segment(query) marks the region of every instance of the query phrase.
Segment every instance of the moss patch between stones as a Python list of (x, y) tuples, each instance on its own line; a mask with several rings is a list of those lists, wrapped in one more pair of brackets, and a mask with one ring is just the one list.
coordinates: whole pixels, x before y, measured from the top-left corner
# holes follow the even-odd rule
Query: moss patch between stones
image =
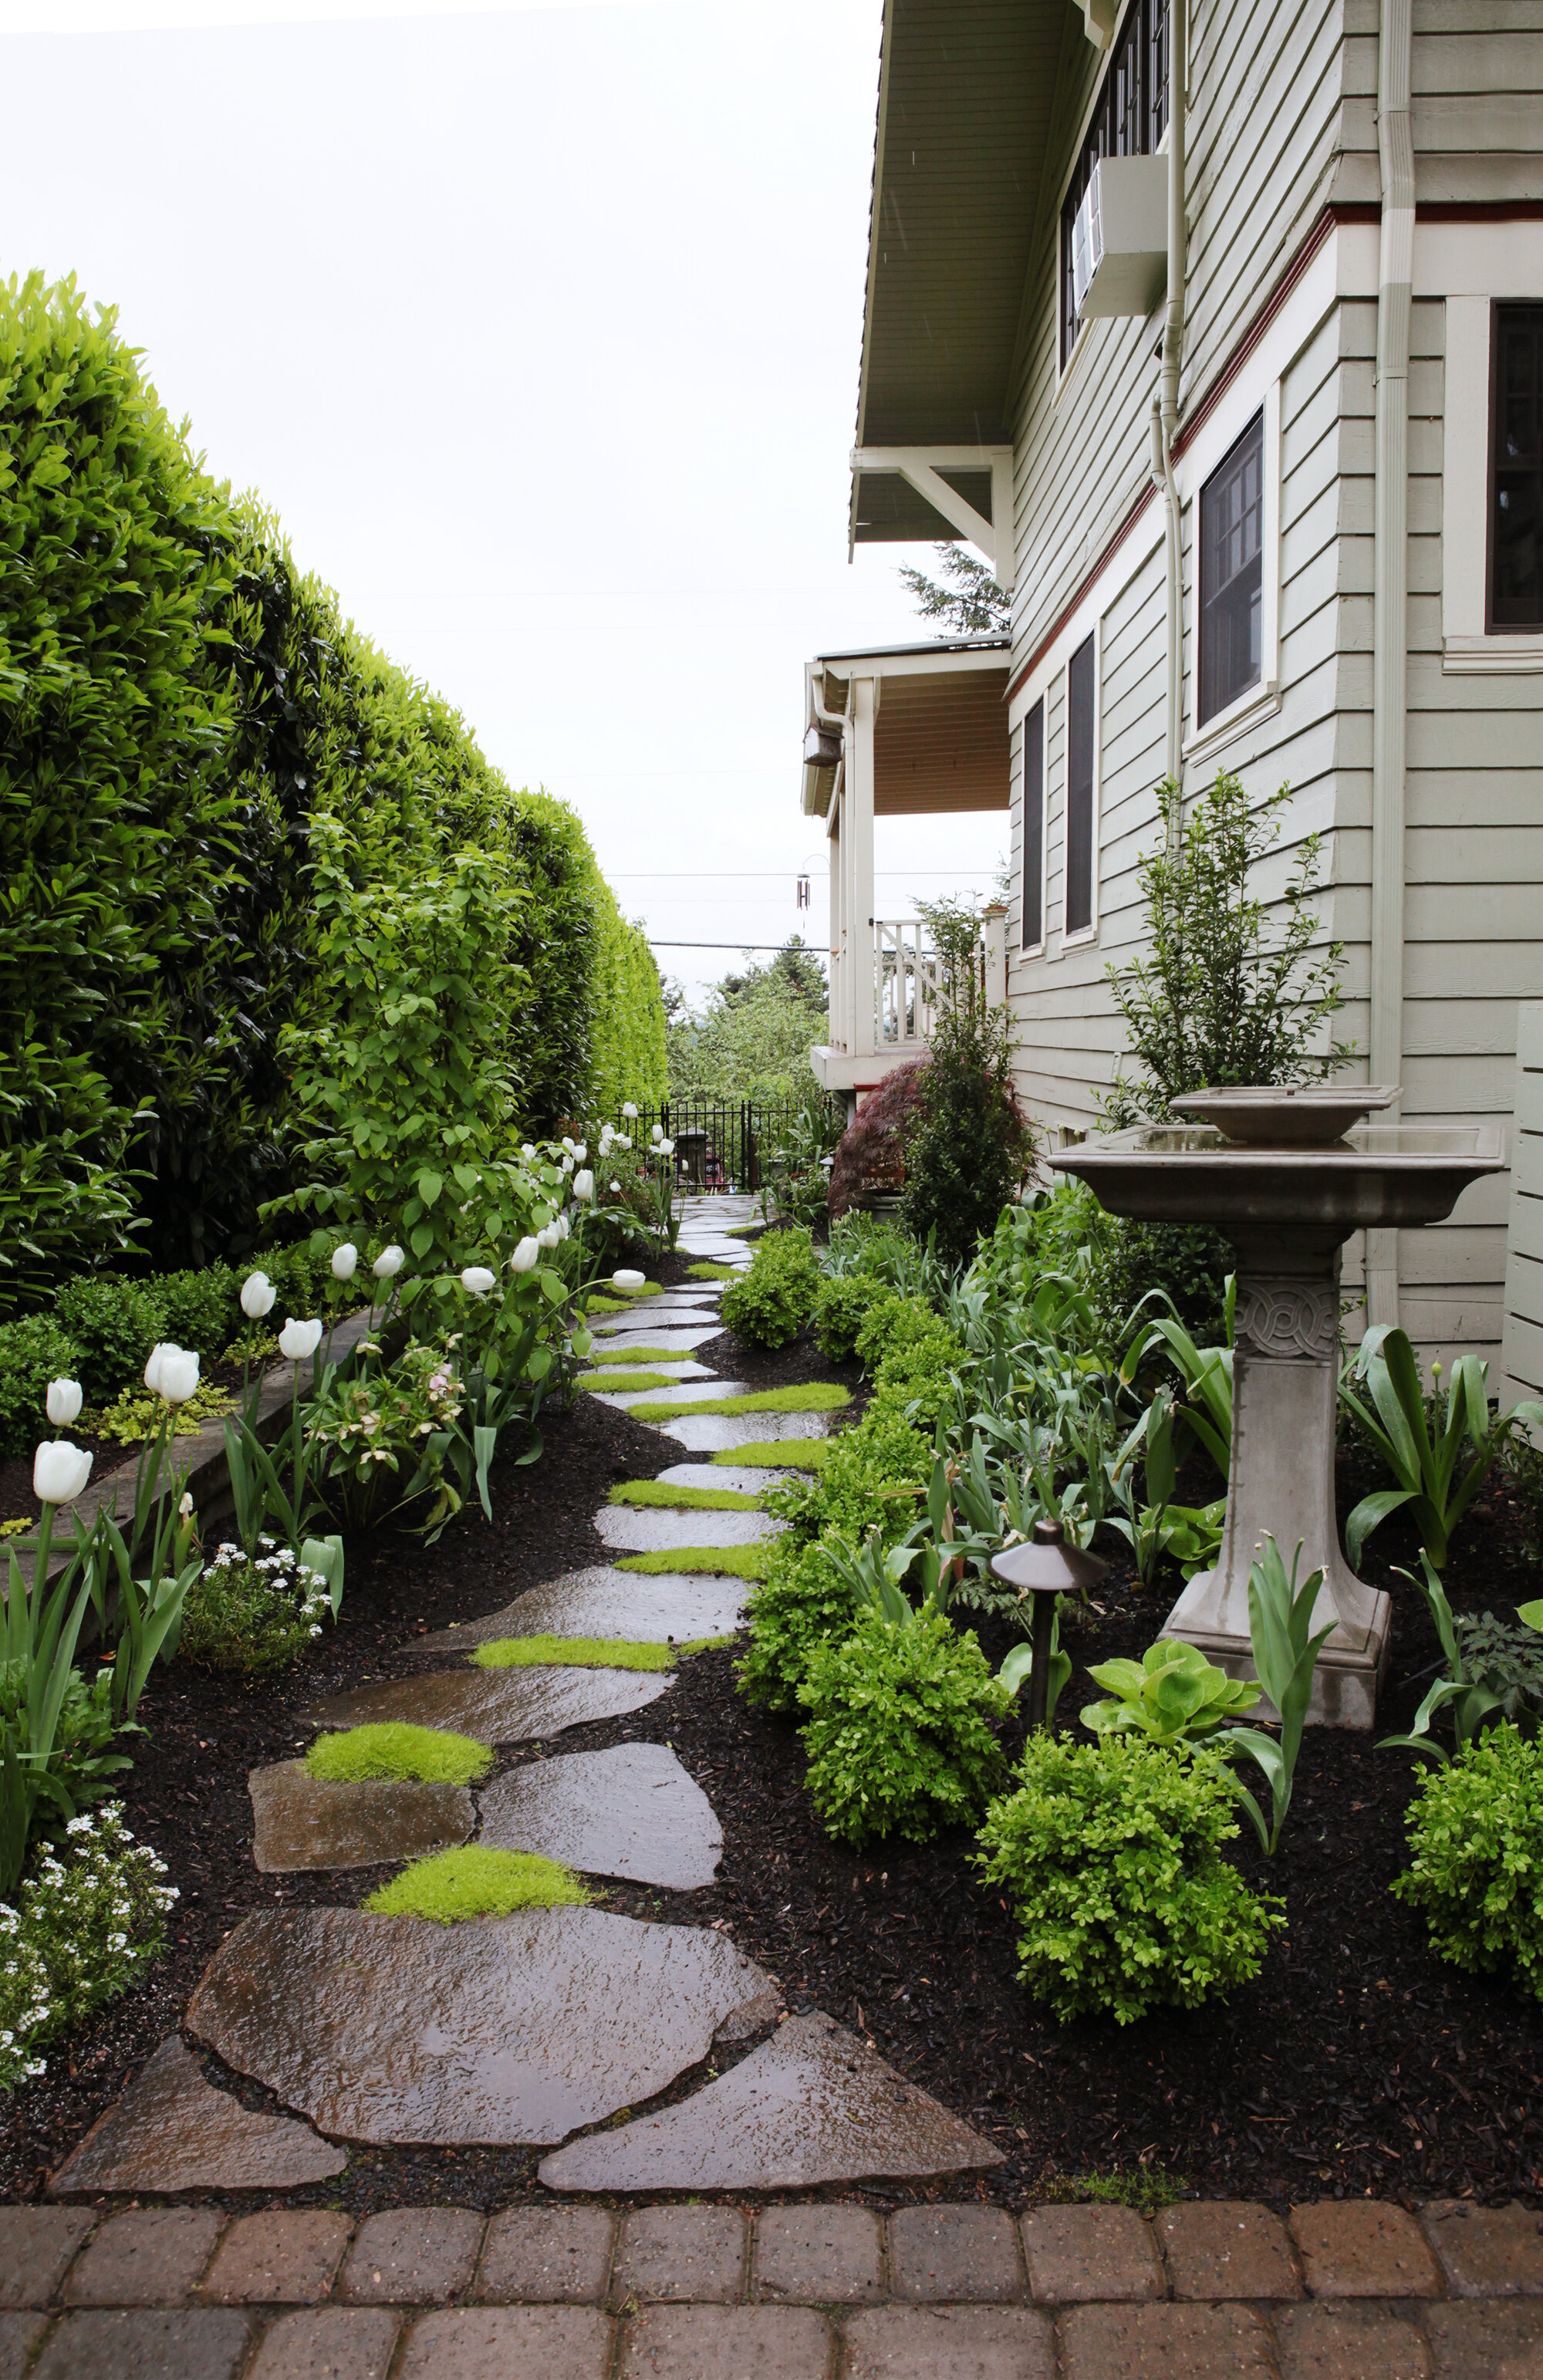
[[(841, 1409), (851, 1402), (851, 1391), (834, 1382), (808, 1382), (774, 1390), (686, 1401), (663, 1399), (633, 1406), (628, 1417), (646, 1422), (663, 1422), (688, 1415), (735, 1415), (760, 1413), (827, 1412)], [(744, 1450), (736, 1450), (737, 1459), (744, 1460)]]
[(644, 1370), (633, 1371), (605, 1369), (579, 1377), (577, 1386), (582, 1390), (596, 1393), (642, 1393), (662, 1388), (675, 1388), (679, 1383), (674, 1376)]
[(504, 1915), (521, 1908), (586, 1905), (592, 1897), (588, 1888), (564, 1865), (536, 1854), (468, 1844), (418, 1861), (367, 1898), (361, 1905), (368, 1912), (389, 1916), (416, 1915), (443, 1925), (485, 1915)]
[(612, 1487), (608, 1500), (614, 1504), (637, 1507), (688, 1510), (761, 1511), (762, 1500), (759, 1493), (674, 1485), (660, 1480), (632, 1480)]
[(765, 1578), (773, 1539), (741, 1546), (662, 1548), (618, 1558), (614, 1565), (618, 1569), (645, 1574), (707, 1572), (759, 1580)]
[(655, 1671), (669, 1670), (682, 1649), (700, 1649), (658, 1643), (536, 1634), (489, 1640), (479, 1646), (470, 1658), (477, 1666), (496, 1669), (528, 1666), (566, 1666)]
[(726, 1282), (741, 1279), (743, 1269), (704, 1260), (692, 1263), (687, 1269), (688, 1278), (705, 1281)]
[(310, 1775), (329, 1781), (396, 1779), (467, 1785), (482, 1776), (492, 1764), (493, 1755), (488, 1745), (456, 1732), (399, 1722), (368, 1724), (318, 1736), (306, 1754), (305, 1767)]
[(820, 1471), (829, 1460), (832, 1441), (821, 1439), (791, 1439), (779, 1440), (755, 1441), (713, 1452), (705, 1459), (715, 1464), (729, 1466), (767, 1467)]
[(639, 1301), (662, 1294), (662, 1283), (648, 1280), (638, 1291), (617, 1292), (611, 1290), (590, 1293), (586, 1309), (590, 1312), (622, 1313), (627, 1311)]
[(638, 1366), (685, 1360), (678, 1350), (663, 1346), (650, 1347), (637, 1346), (626, 1348), (606, 1347), (603, 1352), (603, 1364), (606, 1368), (626, 1366)]

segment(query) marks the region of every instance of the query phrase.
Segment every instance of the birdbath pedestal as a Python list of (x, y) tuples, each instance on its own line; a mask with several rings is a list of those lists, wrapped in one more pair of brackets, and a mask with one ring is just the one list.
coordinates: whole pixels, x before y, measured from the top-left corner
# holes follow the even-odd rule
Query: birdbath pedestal
[(1247, 1599), (1250, 1567), (1263, 1535), (1273, 1535), (1288, 1567), (1301, 1540), (1299, 1583), (1321, 1565), (1325, 1574), (1314, 1623), (1335, 1622), (1318, 1661), (1309, 1721), (1369, 1730), (1391, 1640), (1391, 1600), (1352, 1572), (1338, 1542), (1334, 1487), (1342, 1244), (1357, 1229), (1427, 1224), (1448, 1216), (1465, 1184), (1502, 1165), (1500, 1136), (1494, 1129), (1355, 1125), (1355, 1116), (1388, 1104), (1397, 1093), (1357, 1087), (1287, 1091), (1248, 1086), (1174, 1103), (1211, 1121), (1172, 1126), (1139, 1126), (1051, 1153), (1051, 1166), (1086, 1180), (1107, 1210), (1139, 1220), (1214, 1226), (1237, 1251), (1231, 1461), (1223, 1536), (1216, 1568), (1194, 1576), (1173, 1607), (1160, 1633), (1194, 1644), (1232, 1676), (1254, 1676)]

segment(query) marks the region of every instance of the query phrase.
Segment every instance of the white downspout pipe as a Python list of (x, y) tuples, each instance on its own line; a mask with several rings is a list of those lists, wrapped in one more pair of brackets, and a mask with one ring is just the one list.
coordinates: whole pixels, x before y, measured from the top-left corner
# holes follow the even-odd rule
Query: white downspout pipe
[[(1380, 0), (1378, 117), (1381, 201), (1377, 346), (1369, 1068), (1372, 1082), (1397, 1086), (1403, 1072), (1404, 851), (1407, 681), (1408, 392), (1415, 215), (1415, 176), (1410, 109), (1413, 0)], [(1375, 1229), (1367, 1233), (1367, 1320), (1396, 1325), (1399, 1306), (1398, 1235), (1395, 1229)]]
[(1152, 399), (1150, 476), (1163, 496), (1166, 516), (1167, 624), (1167, 724), (1165, 774), (1175, 783), (1181, 782), (1183, 747), (1183, 651), (1181, 515), (1172, 465), (1172, 451), (1177, 430), (1184, 327), (1186, 259), (1185, 93), (1187, 72), (1187, 0), (1171, 0), (1170, 14), (1168, 218), (1167, 223), (1167, 288), (1159, 393)]

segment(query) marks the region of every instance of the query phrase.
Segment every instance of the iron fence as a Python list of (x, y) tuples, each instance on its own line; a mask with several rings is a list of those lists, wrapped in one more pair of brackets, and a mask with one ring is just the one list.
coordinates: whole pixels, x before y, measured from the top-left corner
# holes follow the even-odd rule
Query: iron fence
[(617, 1129), (632, 1135), (635, 1146), (645, 1147), (657, 1122), (663, 1135), (674, 1140), (677, 1177), (686, 1187), (727, 1192), (759, 1192), (770, 1172), (776, 1152), (796, 1120), (807, 1112), (806, 1102), (794, 1099), (730, 1100), (695, 1097), (655, 1104), (638, 1103), (638, 1120), (623, 1119), (620, 1102), (608, 1117)]

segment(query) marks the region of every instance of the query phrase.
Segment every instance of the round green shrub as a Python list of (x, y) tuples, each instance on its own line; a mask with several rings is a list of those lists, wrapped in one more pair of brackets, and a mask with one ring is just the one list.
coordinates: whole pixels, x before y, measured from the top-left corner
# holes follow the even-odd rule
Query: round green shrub
[(1543, 1740), (1525, 1741), (1509, 1720), (1488, 1730), (1460, 1751), (1452, 1764), (1426, 1774), (1405, 1816), (1413, 1864), (1391, 1887), (1395, 1894), (1423, 1912), (1437, 1955), (1468, 1973), (1507, 1973), (1518, 1990), (1543, 1999)]
[(1019, 1770), (1018, 1789), (993, 1805), (980, 1832), (982, 1873), (1013, 1899), (1019, 1925), (1019, 1981), (1061, 2021), (1103, 2013), (1127, 2024), (1160, 2004), (1193, 2008), (1253, 1978), (1262, 1963), (1270, 1928), (1284, 1923), (1278, 1900), (1255, 1894), (1220, 1852), (1221, 1844), (1238, 1836), (1234, 1801), (1214, 1761), (1173, 1755), (1125, 1737), (1086, 1745), (1046, 1731), (1029, 1737)]
[(94, 1406), (108, 1403), (124, 1387), (140, 1385), (150, 1351), (157, 1342), (178, 1337), (169, 1326), (158, 1281), (142, 1282), (88, 1274), (66, 1283), (55, 1302), (58, 1320), (79, 1353), (80, 1378), (89, 1403)]
[(796, 1340), (813, 1310), (820, 1279), (808, 1230), (794, 1227), (767, 1234), (758, 1245), (748, 1270), (732, 1280), (721, 1301), (722, 1318), (728, 1329), (755, 1344), (776, 1348)]
[(874, 1303), (890, 1294), (888, 1285), (879, 1275), (866, 1272), (854, 1272), (821, 1280), (812, 1313), (820, 1351), (832, 1361), (849, 1361), (856, 1354), (858, 1335)]
[(748, 1701), (775, 1711), (791, 1712), (797, 1708), (798, 1691), (811, 1650), (827, 1637), (846, 1632), (852, 1621), (852, 1593), (815, 1543), (799, 1547), (782, 1537), (772, 1544), (767, 1577), (752, 1588), (746, 1604), (750, 1640), (747, 1652), (736, 1670), (737, 1683)]
[(825, 1830), (856, 1845), (893, 1833), (925, 1841), (945, 1825), (976, 1823), (1005, 1775), (1005, 1757), (992, 1728), (1007, 1717), (1013, 1698), (992, 1675), (972, 1631), (957, 1634), (943, 1613), (929, 1608), (908, 1624), (896, 1626), (876, 1610), (866, 1610), (846, 1636), (810, 1647), (797, 1697), (811, 1715), (801, 1734), (810, 1760), (807, 1783)]
[(74, 1341), (52, 1317), (39, 1314), (0, 1324), (0, 1455), (14, 1456), (29, 1453), (39, 1441), (57, 1434), (47, 1419), (45, 1402), (47, 1385), (56, 1376), (77, 1376), (79, 1358)]

